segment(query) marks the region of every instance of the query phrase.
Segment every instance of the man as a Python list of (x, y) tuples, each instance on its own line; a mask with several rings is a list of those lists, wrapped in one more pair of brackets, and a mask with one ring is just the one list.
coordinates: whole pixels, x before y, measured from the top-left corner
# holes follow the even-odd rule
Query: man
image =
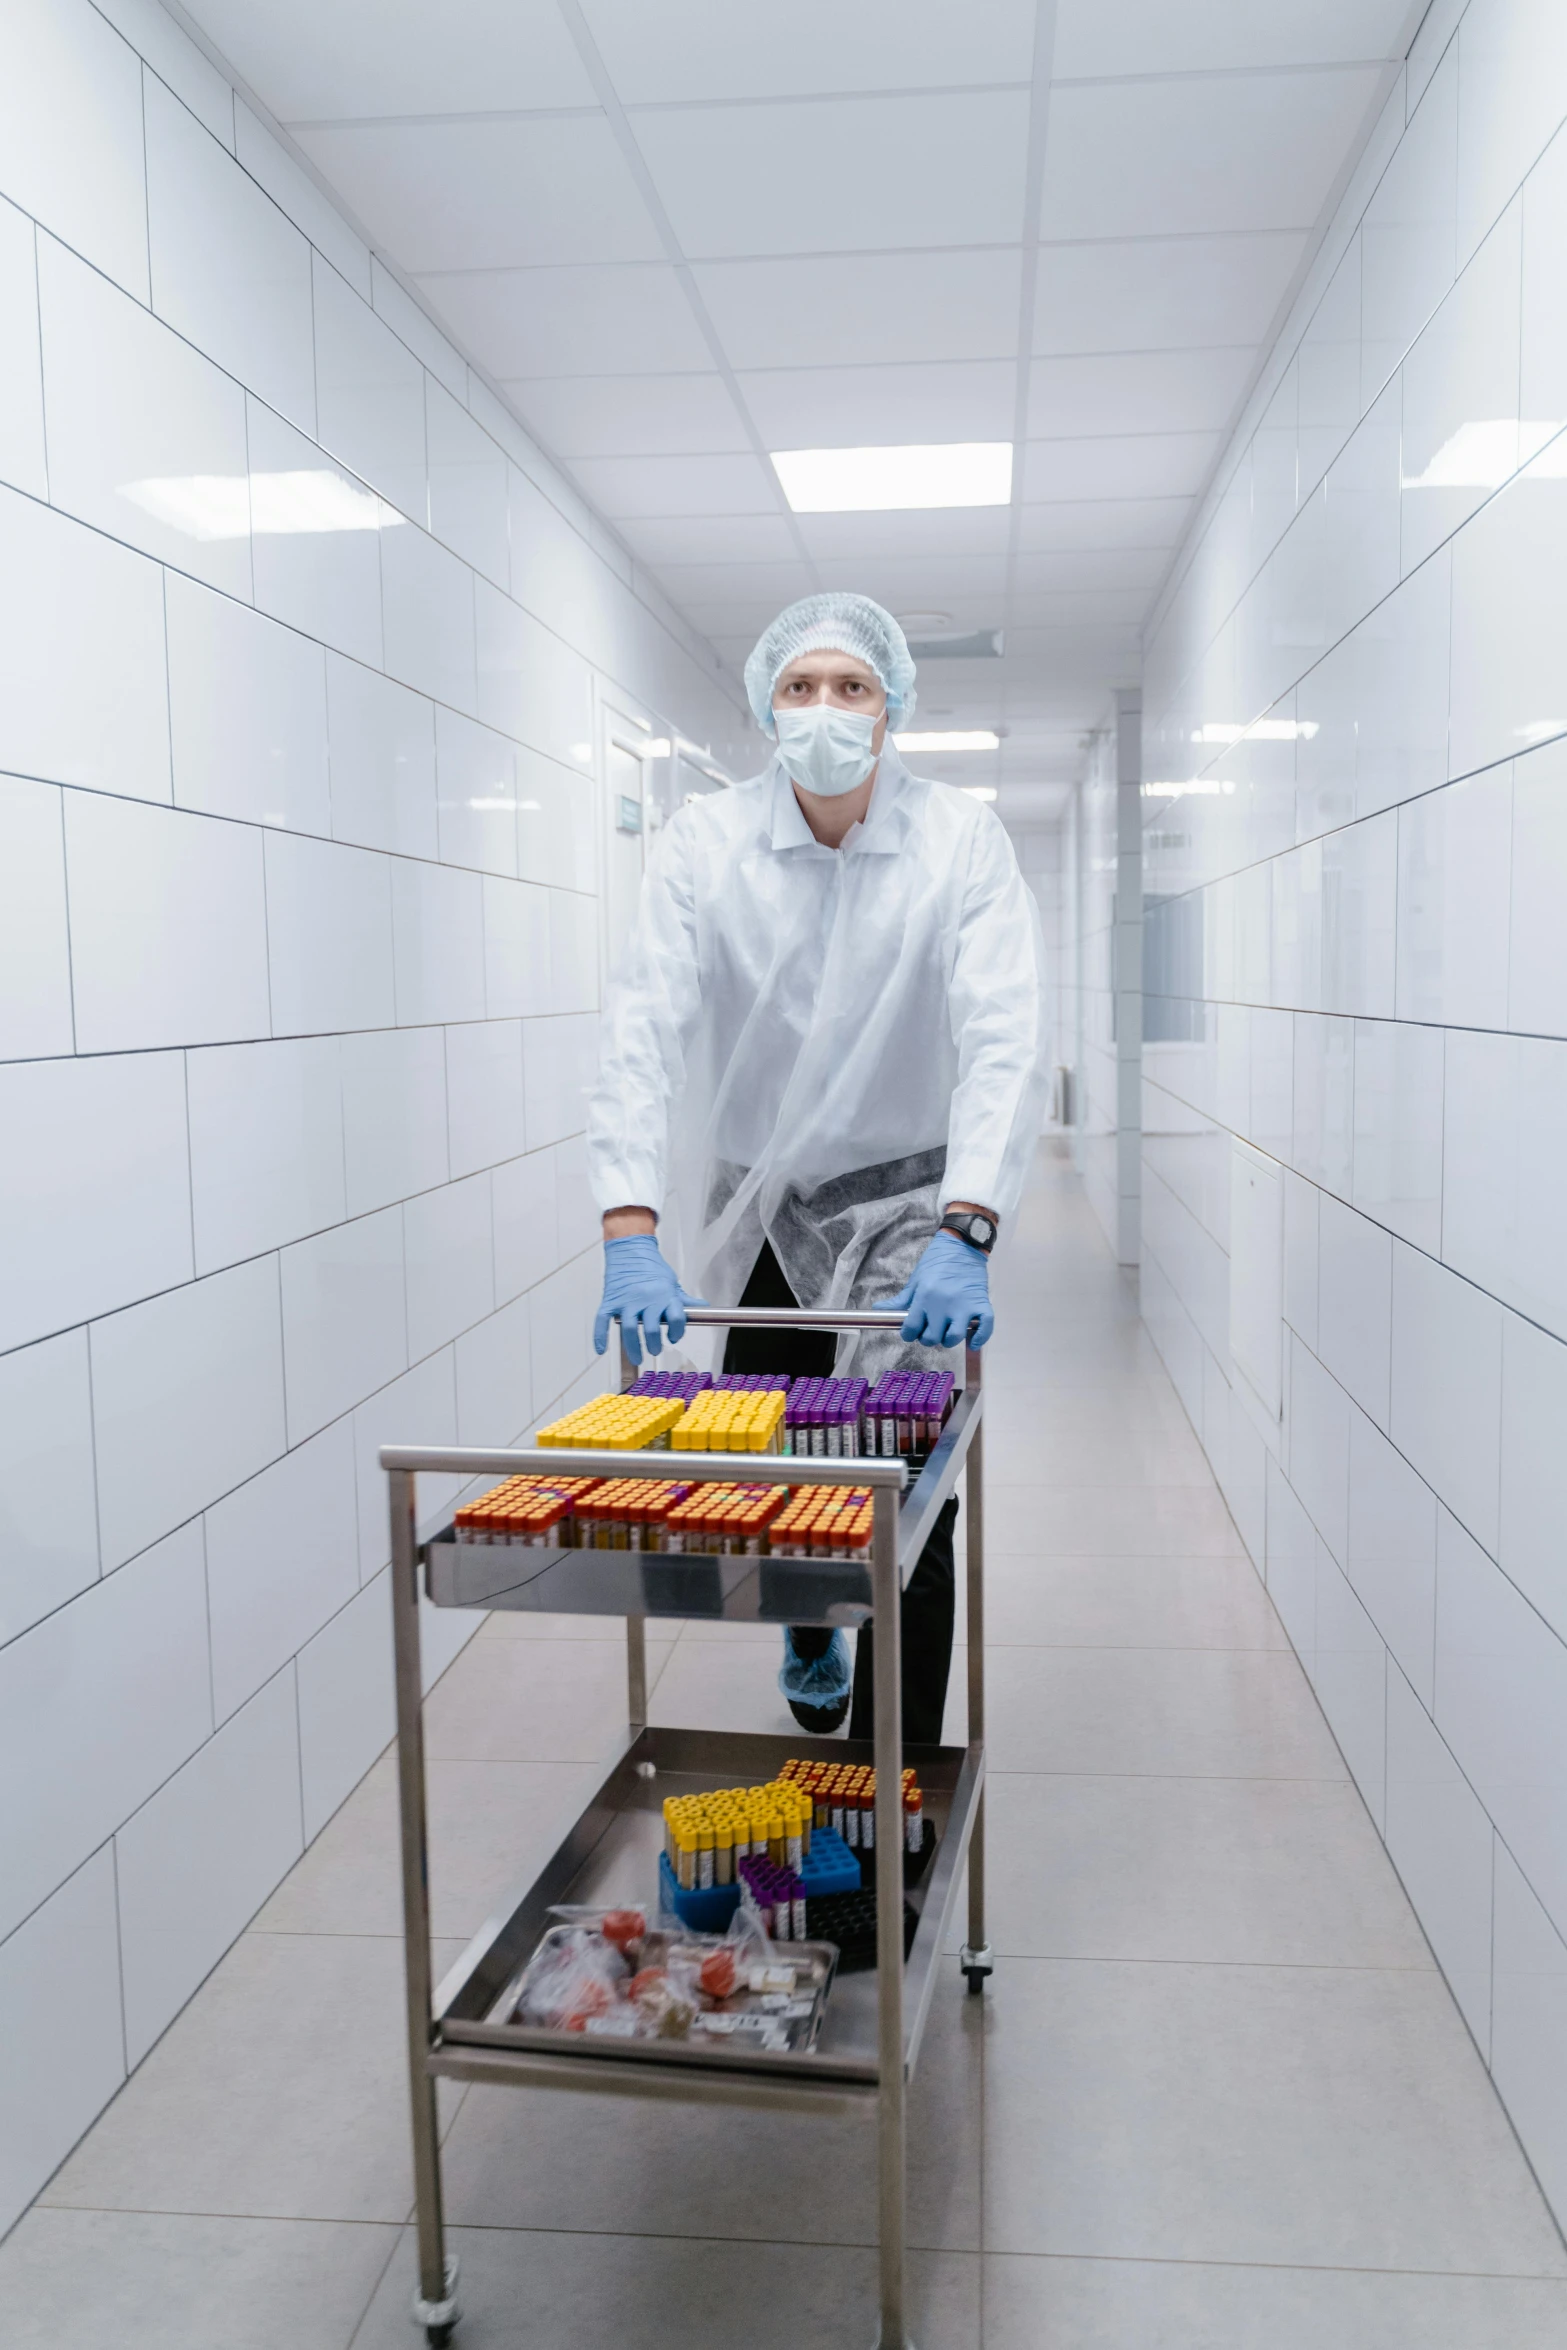
[[(1038, 920), (1003, 827), (965, 792), (910, 776), (888, 734), (914, 716), (914, 666), (899, 624), (869, 598), (828, 593), (791, 605), (762, 636), (745, 667), (751, 711), (776, 753), (758, 778), (687, 805), (664, 831), (650, 862), (629, 947), (610, 993), (588, 1131), (590, 1181), (604, 1219), (605, 1287), (594, 1338), (601, 1352), (617, 1318), (634, 1359), (684, 1335), (688, 1294), (654, 1236), (668, 1201), (676, 1262), (691, 1288), (718, 1303), (905, 1308), (901, 1334), (733, 1333), (725, 1360), (730, 1369), (880, 1371), (992, 1333), (987, 1261), (1000, 1224), (1015, 1208), (1042, 1119), (1042, 954)], [(953, 1502), (948, 1504), (902, 1600), (904, 1725), (910, 1743), (938, 1742), (953, 1640)], [(807, 1728), (835, 1728), (848, 1704), (847, 1650), (839, 1633), (789, 1634), (781, 1686)], [(859, 1637), (851, 1735), (870, 1735), (870, 1639)]]

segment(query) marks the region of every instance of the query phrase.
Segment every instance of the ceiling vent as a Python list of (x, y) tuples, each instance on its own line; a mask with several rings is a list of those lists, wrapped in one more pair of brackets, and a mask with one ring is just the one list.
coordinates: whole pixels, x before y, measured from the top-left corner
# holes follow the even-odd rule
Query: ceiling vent
[(909, 651), (916, 661), (943, 659), (985, 659), (1003, 657), (1006, 633), (1000, 629), (976, 631), (961, 635), (949, 635), (908, 638)]

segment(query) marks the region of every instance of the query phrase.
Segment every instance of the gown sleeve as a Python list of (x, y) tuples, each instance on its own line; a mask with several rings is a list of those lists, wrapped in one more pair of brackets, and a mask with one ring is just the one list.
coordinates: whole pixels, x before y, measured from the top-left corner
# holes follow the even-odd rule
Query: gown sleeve
[(943, 1200), (970, 1200), (1007, 1219), (1017, 1208), (1042, 1123), (1045, 1105), (1045, 1015), (1043, 939), (1037, 910), (1003, 826), (983, 808), (974, 835), (961, 907), (948, 1002), (960, 1073), (951, 1100)]
[(600, 1211), (640, 1204), (661, 1213), (668, 1181), (671, 1125), (685, 1087), (688, 1049), (701, 1007), (693, 841), (683, 809), (663, 831), (646, 872), (632, 931), (608, 990), (601, 1028), (599, 1067), (588, 1102), (587, 1145), (590, 1189)]

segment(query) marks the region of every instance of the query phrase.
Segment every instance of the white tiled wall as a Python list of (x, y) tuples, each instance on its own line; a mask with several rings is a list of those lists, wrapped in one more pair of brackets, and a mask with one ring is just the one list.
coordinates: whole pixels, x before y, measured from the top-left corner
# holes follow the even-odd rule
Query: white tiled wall
[[(1145, 1055), (1145, 1311), (1322, 1703), (1557, 2211), (1567, 2217), (1567, 1469), (1567, 1254), (1561, 1209), (1567, 1158), (1567, 328), (1567, 14), (1548, 0), (1472, 0), (1432, 12), (1154, 620), (1144, 666), (1150, 770), (1192, 788), (1146, 811), (1152, 1001)], [(1223, 1300), (1242, 1262), (1219, 1171), (1242, 1142), (1282, 1166), (1283, 1408), (1265, 1410), (1229, 1348)], [(1263, 1518), (1247, 1508), (1254, 1462), (1266, 1473)]]
[[(10, 2222), (372, 1760), (390, 1730), (383, 1441), (511, 1441), (588, 1370), (597, 1266), (580, 1176), (583, 1076), (594, 1051), (599, 969), (597, 729), (601, 704), (741, 764), (741, 724), (710, 659), (453, 348), (154, 0), (12, 0), (0, 13), (0, 1133), (0, 1747), (0, 1994), (33, 2021), (0, 2061), (0, 2229)], [(450, 1617), (427, 1626), (433, 1670), (473, 1628)]]

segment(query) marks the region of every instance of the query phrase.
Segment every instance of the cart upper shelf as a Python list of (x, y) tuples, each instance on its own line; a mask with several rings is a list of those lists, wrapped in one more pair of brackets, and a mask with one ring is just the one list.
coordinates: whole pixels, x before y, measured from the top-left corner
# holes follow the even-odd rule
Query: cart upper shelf
[[(869, 1563), (843, 1560), (552, 1548), (460, 1542), (449, 1525), (422, 1546), (427, 1595), (434, 1605), (528, 1612), (853, 1626), (873, 1612)], [(883, 1485), (899, 1490), (899, 1566), (906, 1586), (962, 1467), (983, 1407), (981, 1389), (962, 1392), (936, 1446), (912, 1482), (901, 1460), (550, 1449), (487, 1451), (386, 1448), (382, 1463), (461, 1475), (574, 1474), (729, 1479), (741, 1476), (748, 1482)]]

